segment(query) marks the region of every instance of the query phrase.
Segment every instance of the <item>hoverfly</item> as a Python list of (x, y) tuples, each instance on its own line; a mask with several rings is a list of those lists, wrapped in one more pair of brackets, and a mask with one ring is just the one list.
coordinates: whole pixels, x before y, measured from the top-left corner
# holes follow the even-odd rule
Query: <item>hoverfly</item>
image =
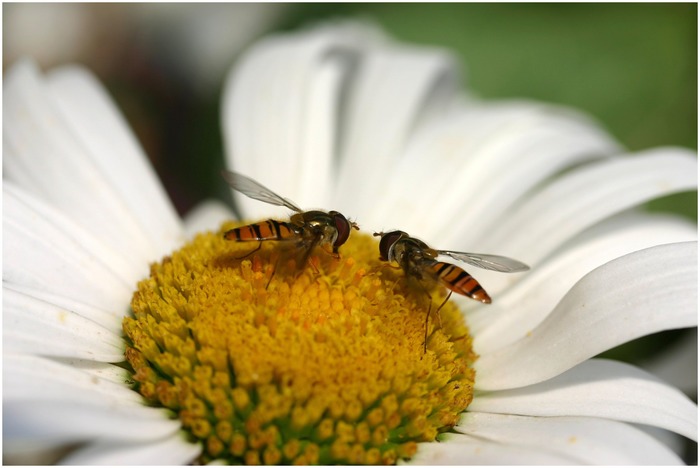
[[(528, 270), (528, 266), (521, 262), (510, 258), (496, 255), (480, 254), (433, 249), (419, 239), (410, 236), (405, 232), (397, 230), (385, 233), (374, 233), (374, 236), (381, 236), (379, 246), (380, 260), (390, 262), (395, 261), (404, 272), (407, 277), (417, 280), (438, 282), (449, 289), (449, 293), (437, 310), (437, 314), (454, 292), (466, 296), (483, 303), (491, 303), (491, 298), (475, 278), (458, 266), (437, 260), (438, 255), (444, 255), (477, 267), (484, 269), (506, 273), (520, 272)], [(427, 350), (427, 344), (428, 322), (432, 306), (432, 298), (426, 316), (424, 352)], [(424, 289), (427, 295), (431, 297), (429, 293)]]
[(293, 202), (276, 194), (256, 181), (238, 173), (222, 170), (222, 176), (231, 188), (251, 198), (274, 205), (283, 206), (295, 212), (288, 222), (278, 221), (271, 219), (226, 231), (223, 235), (225, 239), (240, 242), (259, 240), (260, 244), (252, 253), (258, 250), (264, 241), (289, 241), (294, 242), (305, 249), (301, 265), (305, 265), (313, 249), (317, 246), (322, 247), (328, 253), (338, 259), (338, 248), (348, 240), (351, 228), (359, 229), (356, 223), (350, 221), (342, 214), (336, 211), (303, 211)]

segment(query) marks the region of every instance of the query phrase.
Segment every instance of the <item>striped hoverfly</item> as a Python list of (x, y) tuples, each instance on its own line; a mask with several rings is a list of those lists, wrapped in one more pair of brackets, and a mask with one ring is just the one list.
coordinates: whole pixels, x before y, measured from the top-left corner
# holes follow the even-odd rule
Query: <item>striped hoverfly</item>
[(359, 229), (357, 224), (349, 220), (342, 214), (336, 211), (303, 211), (292, 201), (278, 195), (254, 180), (238, 173), (222, 170), (222, 176), (231, 188), (253, 199), (278, 206), (283, 206), (295, 212), (290, 218), (289, 222), (279, 221), (271, 219), (229, 230), (224, 233), (224, 239), (238, 242), (259, 241), (260, 245), (251, 253), (257, 251), (261, 246), (263, 241), (287, 241), (294, 242), (305, 250), (301, 265), (306, 265), (309, 257), (314, 248), (318, 246), (335, 258), (339, 258), (338, 250), (348, 239), (352, 229)]
[[(437, 309), (437, 314), (454, 292), (473, 299), (483, 303), (491, 303), (491, 298), (475, 278), (461, 268), (453, 264), (436, 260), (439, 255), (448, 256), (452, 258), (483, 269), (507, 273), (520, 272), (528, 270), (528, 266), (521, 262), (510, 258), (496, 255), (472, 253), (433, 249), (419, 239), (410, 236), (404, 231), (397, 231), (374, 233), (374, 237), (380, 236), (379, 250), (381, 261), (396, 262), (408, 278), (417, 279), (419, 284), (425, 281), (439, 283), (450, 291), (445, 299)], [(432, 298), (426, 316), (424, 351), (427, 351), (428, 322), (432, 306)], [(424, 292), (431, 297), (427, 290), (423, 288)]]

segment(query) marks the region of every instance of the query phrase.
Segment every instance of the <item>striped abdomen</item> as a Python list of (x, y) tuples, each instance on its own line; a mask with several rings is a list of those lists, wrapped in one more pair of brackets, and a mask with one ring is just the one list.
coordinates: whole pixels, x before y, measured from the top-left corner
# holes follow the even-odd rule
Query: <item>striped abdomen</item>
[(265, 221), (229, 230), (224, 234), (224, 238), (228, 240), (239, 241), (252, 241), (275, 240), (288, 240), (298, 237), (290, 223), (276, 221), (270, 219)]
[(456, 293), (466, 296), (484, 303), (491, 303), (491, 298), (481, 286), (476, 279), (459, 267), (449, 263), (437, 261), (430, 266), (444, 286)]

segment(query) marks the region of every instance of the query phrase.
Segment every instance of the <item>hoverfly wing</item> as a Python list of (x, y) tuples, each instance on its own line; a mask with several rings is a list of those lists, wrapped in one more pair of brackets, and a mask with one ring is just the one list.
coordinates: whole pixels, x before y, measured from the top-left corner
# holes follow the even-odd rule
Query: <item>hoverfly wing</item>
[(221, 173), (225, 181), (235, 190), (251, 198), (267, 203), (278, 206), (283, 206), (296, 212), (303, 212), (298, 206), (290, 200), (280, 196), (270, 190), (254, 180), (241, 174), (225, 170), (222, 170)]
[(437, 252), (441, 255), (445, 255), (479, 268), (505, 273), (511, 273), (529, 270), (529, 266), (517, 260), (503, 256), (486, 254), (481, 254), (440, 250)]

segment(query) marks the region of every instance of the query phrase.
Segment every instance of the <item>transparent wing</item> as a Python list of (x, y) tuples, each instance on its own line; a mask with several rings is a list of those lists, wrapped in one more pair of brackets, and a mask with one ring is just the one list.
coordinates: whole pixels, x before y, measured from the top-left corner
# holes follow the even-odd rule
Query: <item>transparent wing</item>
[(281, 197), (254, 180), (241, 174), (225, 170), (222, 170), (221, 173), (225, 181), (235, 190), (251, 198), (274, 205), (286, 207), (298, 213), (303, 211), (294, 203), (291, 200)]
[(483, 269), (507, 273), (520, 272), (529, 270), (529, 266), (519, 261), (507, 257), (495, 255), (460, 252), (440, 250), (437, 252), (441, 255), (445, 255), (466, 263)]

